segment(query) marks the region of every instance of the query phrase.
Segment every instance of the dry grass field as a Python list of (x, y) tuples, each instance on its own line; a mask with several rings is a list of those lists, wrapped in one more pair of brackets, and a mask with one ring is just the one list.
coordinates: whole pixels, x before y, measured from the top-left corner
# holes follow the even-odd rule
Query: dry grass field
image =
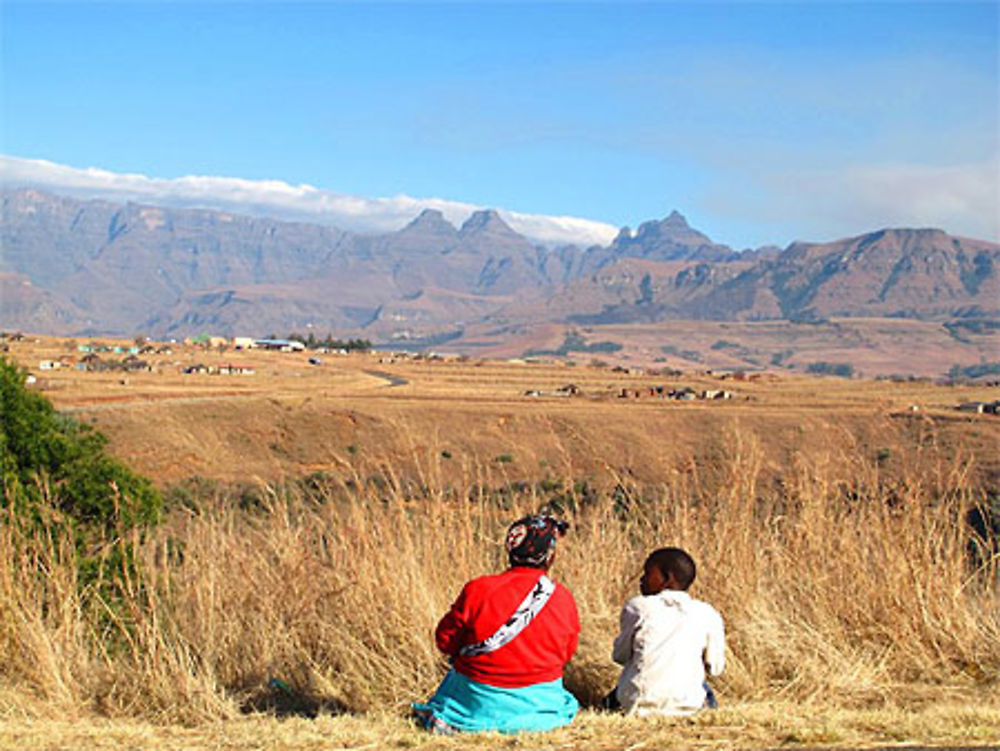
[(597, 357), (620, 363), (653, 366), (661, 363), (684, 371), (698, 368), (729, 369), (770, 367), (778, 370), (804, 372), (812, 362), (851, 363), (855, 372), (868, 377), (906, 373), (938, 378), (953, 366), (966, 366), (997, 360), (1000, 355), (1000, 332), (912, 319), (851, 317), (808, 323), (784, 321), (660, 321), (653, 323), (609, 324), (578, 326), (544, 322), (501, 328), (494, 324), (479, 324), (466, 329), (462, 338), (447, 344), (467, 354), (501, 358), (515, 356), (529, 350), (552, 350), (560, 347), (568, 333), (574, 332), (590, 343), (611, 342), (622, 348), (610, 354), (571, 353), (583, 363)]
[[(1000, 745), (1000, 556), (971, 538), (967, 518), (997, 489), (1000, 418), (956, 412), (960, 401), (998, 398), (997, 388), (798, 377), (723, 380), (707, 373), (673, 376), (534, 363), (417, 361), (368, 355), (328, 356), (316, 367), (302, 354), (178, 351), (154, 359), (154, 372), (136, 374), (36, 371), (37, 361), (70, 351), (66, 341), (14, 342), (9, 354), (32, 368), (55, 405), (109, 434), (112, 451), (167, 490), (172, 502), (161, 525), (144, 536), (107, 540), (107, 550), (130, 543), (139, 553), (138, 575), (123, 579), (111, 604), (80, 590), (65, 539), (27, 539), (10, 524), (0, 528), (0, 746), (21, 748), (658, 748), (759, 748), (789, 745), (853, 747), (900, 743)], [(617, 675), (608, 655), (621, 603), (636, 590), (639, 567), (647, 550), (669, 543), (687, 547), (702, 566), (693, 594), (714, 603), (727, 621), (729, 665), (717, 687), (724, 710), (684, 720), (640, 721), (585, 711), (570, 728), (542, 736), (434, 739), (407, 726), (406, 705), (432, 691), (445, 669), (430, 639), (434, 625), (466, 579), (500, 568), (499, 541), (509, 519), (554, 502), (573, 522), (553, 572), (576, 596), (584, 629), (565, 681), (586, 706), (609, 689)], [(731, 390), (733, 399), (675, 402), (648, 393), (654, 387)], [(180, 367), (195, 362), (252, 364), (253, 376), (182, 375)], [(183, 499), (169, 488), (196, 477), (202, 484)], [(319, 717), (276, 719), (282, 708)], [(574, 397), (553, 394), (568, 383), (580, 388)], [(280, 678), (290, 690), (276, 695), (270, 678)]]
[[(416, 360), (372, 354), (321, 355), (322, 365), (309, 365), (308, 354), (251, 351), (220, 352), (176, 345), (172, 354), (147, 356), (154, 373), (85, 373), (69, 368), (38, 372), (39, 362), (62, 355), (80, 356), (72, 340), (30, 339), (12, 344), (9, 355), (38, 375), (38, 387), (58, 408), (100, 428), (110, 439), (113, 452), (163, 487), (195, 476), (228, 482), (273, 483), (315, 472), (340, 472), (362, 459), (391, 458), (398, 473), (412, 476), (430, 463), (447, 479), (462, 480), (478, 465), (498, 464), (512, 480), (587, 479), (600, 486), (617, 485), (623, 477), (655, 485), (708, 452), (723, 450), (730, 432), (750, 433), (762, 443), (770, 475), (778, 474), (790, 452), (847, 447), (885, 456), (885, 450), (936, 443), (975, 457), (976, 471), (999, 472), (1000, 421), (995, 416), (958, 413), (960, 402), (1000, 398), (1000, 388), (769, 374), (741, 381), (695, 372), (674, 376), (552, 363)], [(732, 400), (679, 402), (648, 395), (648, 387), (732, 391)], [(213, 366), (235, 363), (254, 367), (254, 375), (183, 374), (182, 369), (198, 363)], [(557, 390), (572, 383), (580, 389), (578, 397), (559, 396)], [(898, 453), (882, 460), (887, 469), (906, 458)], [(619, 398), (622, 389), (643, 392), (640, 397)]]

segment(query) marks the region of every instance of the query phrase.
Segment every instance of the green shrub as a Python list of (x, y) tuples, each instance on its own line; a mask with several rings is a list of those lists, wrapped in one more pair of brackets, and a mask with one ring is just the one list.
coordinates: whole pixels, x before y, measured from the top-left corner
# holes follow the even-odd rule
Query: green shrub
[(721, 339), (714, 342), (710, 347), (711, 350), (716, 351), (729, 348), (735, 349), (739, 349), (740, 345), (736, 342)]
[(854, 372), (853, 366), (848, 363), (837, 363), (822, 361), (808, 363), (805, 372), (813, 374), (832, 375), (845, 378), (849, 378), (853, 376)]
[(616, 342), (608, 340), (596, 342), (588, 344), (582, 335), (574, 330), (565, 334), (563, 343), (556, 349), (528, 349), (522, 355), (526, 357), (539, 356), (558, 356), (563, 357), (568, 355), (572, 352), (589, 353), (612, 353), (620, 350), (624, 347)]
[(26, 371), (0, 357), (0, 508), (6, 512), (2, 518), (30, 530), (69, 528), (72, 532), (81, 570), (85, 574), (96, 572), (96, 558), (101, 544), (120, 536), (124, 531), (157, 522), (162, 500), (150, 482), (105, 453), (106, 438), (88, 426), (57, 412), (46, 398), (25, 388)]
[(947, 375), (952, 379), (965, 378), (969, 378), (973, 379), (989, 375), (1000, 375), (1000, 362), (986, 362), (968, 366), (953, 365), (949, 370)]

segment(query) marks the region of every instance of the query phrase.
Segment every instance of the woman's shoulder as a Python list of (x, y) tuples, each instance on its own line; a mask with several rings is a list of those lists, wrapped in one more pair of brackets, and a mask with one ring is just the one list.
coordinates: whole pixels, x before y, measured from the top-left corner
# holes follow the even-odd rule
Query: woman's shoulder
[(555, 587), (554, 596), (558, 596), (562, 598), (566, 598), (575, 602), (572, 592), (568, 587), (560, 582), (554, 581)]
[(468, 594), (476, 593), (487, 594), (501, 590), (516, 589), (530, 589), (532, 583), (538, 579), (539, 571), (525, 568), (510, 568), (502, 572), (483, 575), (472, 579), (467, 582), (463, 589)]

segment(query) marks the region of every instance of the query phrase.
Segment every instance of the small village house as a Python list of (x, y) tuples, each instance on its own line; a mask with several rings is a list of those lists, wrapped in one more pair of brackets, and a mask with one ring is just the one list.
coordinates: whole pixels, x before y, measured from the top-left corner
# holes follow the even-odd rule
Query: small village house
[(228, 364), (220, 365), (217, 372), (221, 375), (252, 375), (256, 372), (251, 366), (240, 364), (230, 363)]
[(122, 360), (122, 366), (124, 370), (131, 372), (146, 371), (150, 371), (151, 369), (148, 363), (135, 355), (131, 355)]
[(82, 357), (76, 365), (76, 369), (80, 371), (92, 372), (105, 370), (107, 366), (103, 360), (96, 354), (92, 352)]
[(1000, 414), (1000, 399), (992, 402), (973, 401), (961, 403), (958, 407), (959, 411), (977, 414)]
[(251, 349), (255, 347), (255, 340), (251, 337), (242, 336), (232, 337), (231, 344), (233, 348), (238, 350)]
[(275, 350), (283, 352), (293, 352), (304, 351), (305, 345), (301, 342), (296, 340), (280, 339), (256, 339), (254, 345), (258, 348), (269, 350)]

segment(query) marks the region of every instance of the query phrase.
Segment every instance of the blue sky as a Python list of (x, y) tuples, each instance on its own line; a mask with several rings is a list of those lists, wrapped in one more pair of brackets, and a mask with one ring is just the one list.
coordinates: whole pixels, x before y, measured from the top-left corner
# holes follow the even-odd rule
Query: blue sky
[(360, 197), (431, 197), (528, 213), (579, 216), (621, 227), (664, 216), (676, 208), (713, 238), (738, 248), (803, 239), (827, 240), (888, 226), (941, 226), (953, 233), (999, 239), (998, 3), (867, 3), (423, 4), (122, 2), (24, 3), (2, 1), (2, 153), (9, 156), (167, 179), (198, 175), (284, 181)]

